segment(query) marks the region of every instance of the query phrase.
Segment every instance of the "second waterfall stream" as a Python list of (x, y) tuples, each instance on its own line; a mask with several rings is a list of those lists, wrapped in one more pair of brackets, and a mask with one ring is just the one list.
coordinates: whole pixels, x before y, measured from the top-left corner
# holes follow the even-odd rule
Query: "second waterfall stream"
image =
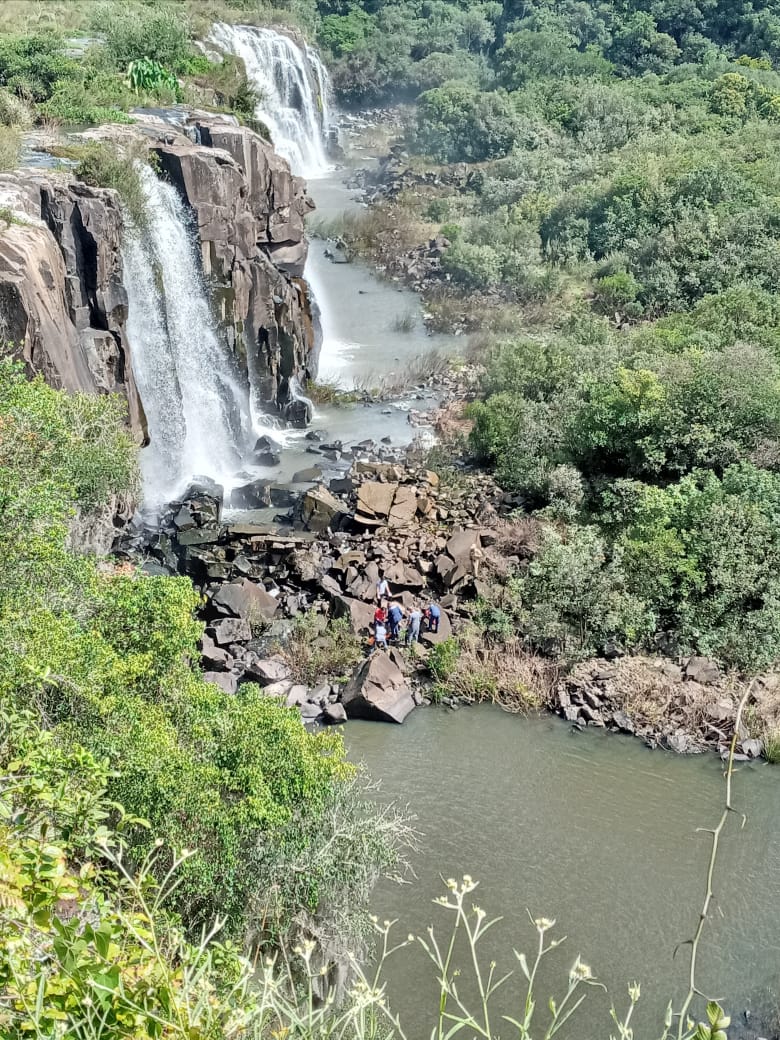
[(269, 127), (276, 151), (289, 161), (293, 174), (305, 177), (321, 176), (328, 168), (324, 138), (328, 127), (330, 82), (326, 69), (313, 49), (271, 29), (215, 23), (210, 36), (211, 41), (225, 51), (235, 54), (243, 60), (248, 76), (260, 98), (256, 115)]

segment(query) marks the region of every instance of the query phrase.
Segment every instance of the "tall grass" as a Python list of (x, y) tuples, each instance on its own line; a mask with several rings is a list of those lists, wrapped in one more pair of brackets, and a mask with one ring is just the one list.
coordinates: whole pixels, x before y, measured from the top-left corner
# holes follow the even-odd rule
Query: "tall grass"
[(780, 764), (780, 726), (767, 729), (763, 739), (764, 749), (764, 755), (767, 761), (773, 764)]
[(4, 127), (0, 126), (0, 172), (12, 170), (18, 166), (20, 153), (21, 139), (19, 132), (15, 128)]
[[(484, 939), (497, 920), (473, 902), (478, 883), (467, 874), (461, 881), (446, 880), (446, 893), (434, 901), (448, 922), (443, 934), (431, 927), (423, 934), (396, 938), (392, 922), (373, 922), (379, 950), (376, 966), (368, 970), (356, 956), (349, 957), (350, 981), (341, 989), (328, 981), (329, 967), (314, 941), (303, 941), (287, 954), (266, 958), (254, 965), (245, 961), (228, 985), (215, 983), (223, 955), (217, 941), (218, 926), (191, 950), (158, 933), (155, 923), (159, 903), (149, 903), (143, 885), (125, 873), (125, 883), (137, 913), (124, 915), (130, 931), (154, 953), (156, 989), (176, 995), (172, 1006), (155, 1008), (154, 1014), (115, 992), (109, 1020), (103, 999), (87, 1003), (77, 1021), (63, 1022), (64, 1034), (91, 1040), (117, 1040), (127, 1034), (123, 1024), (134, 1019), (139, 1033), (175, 1038), (217, 1037), (247, 1040), (287, 1037), (299, 1040), (411, 1040), (424, 1036), (436, 1040), (495, 1040), (512, 1035), (520, 1040), (552, 1040), (571, 1022), (568, 1036), (576, 1036), (577, 1015), (593, 989), (606, 990), (581, 956), (561, 958), (565, 937), (556, 937), (554, 919), (529, 915), (533, 944), (527, 952), (514, 951), (514, 965), (506, 971), (484, 952)], [(414, 945), (425, 951), (438, 992), (430, 1003), (424, 1023), (410, 1024), (388, 1004), (386, 988), (389, 961)], [(614, 1004), (603, 1028), (604, 1036), (613, 1030), (621, 1040), (632, 1040), (631, 1020), (640, 996), (640, 985), (631, 983), (622, 1014)], [(25, 1008), (25, 1036), (33, 1040), (52, 1040), (40, 1008)], [(704, 1035), (692, 1024), (673, 1030), (671, 1003), (665, 1025), (658, 1025), (658, 1040), (687, 1040)], [(539, 977), (546, 962), (558, 962), (558, 991), (553, 995), (540, 992)], [(716, 1004), (710, 1003), (707, 1014), (722, 1028), (729, 1024)], [(513, 1017), (502, 1012), (508, 1006), (516, 1010)]]

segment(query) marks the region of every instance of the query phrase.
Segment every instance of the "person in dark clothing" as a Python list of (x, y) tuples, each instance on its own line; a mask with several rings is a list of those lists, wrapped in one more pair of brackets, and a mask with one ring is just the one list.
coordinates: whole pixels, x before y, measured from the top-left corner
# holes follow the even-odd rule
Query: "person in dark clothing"
[(403, 617), (403, 609), (395, 603), (390, 606), (388, 613), (389, 637), (394, 640), (397, 640), (400, 631), (400, 627)]

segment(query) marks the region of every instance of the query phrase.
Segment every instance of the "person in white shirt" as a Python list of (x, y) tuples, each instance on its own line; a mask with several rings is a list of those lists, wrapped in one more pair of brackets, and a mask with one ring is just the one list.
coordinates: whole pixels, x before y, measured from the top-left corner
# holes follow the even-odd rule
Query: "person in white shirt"
[(390, 597), (390, 589), (387, 581), (381, 573), (376, 584), (376, 591), (377, 601), (381, 606), (385, 606)]

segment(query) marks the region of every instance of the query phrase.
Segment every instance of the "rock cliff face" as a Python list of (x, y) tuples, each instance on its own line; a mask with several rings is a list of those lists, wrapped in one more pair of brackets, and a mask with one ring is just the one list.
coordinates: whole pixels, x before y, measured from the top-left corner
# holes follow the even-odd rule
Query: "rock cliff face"
[(0, 228), (0, 339), (11, 345), (32, 373), (41, 373), (51, 385), (71, 391), (121, 393), (127, 400), (131, 422), (141, 441), (145, 436), (145, 418), (133, 377), (125, 329), (127, 298), (122, 282), (121, 243), (122, 215), (116, 192), (95, 188), (58, 176), (22, 171), (0, 176), (0, 204), (13, 214), (13, 221)]
[[(129, 136), (143, 140), (157, 157), (160, 173), (176, 187), (192, 214), (201, 249), (203, 272), (224, 334), (259, 403), (289, 413), (296, 407), (290, 382), (316, 373), (319, 331), (302, 275), (306, 256), (304, 216), (312, 206), (301, 180), (292, 176), (288, 166), (259, 135), (225, 118), (191, 115), (177, 129), (150, 118), (130, 127), (101, 127), (85, 136), (121, 140)], [(41, 372), (50, 384), (72, 391), (118, 392), (127, 399), (132, 427), (141, 443), (147, 438), (145, 415), (133, 376), (132, 352), (126, 333), (127, 305), (121, 254), (123, 223), (120, 200), (114, 191), (88, 186), (58, 171), (24, 170), (0, 176), (0, 207), (7, 207), (16, 219), (6, 226), (0, 218), (0, 339), (11, 344), (33, 373)]]
[(216, 306), (228, 339), (248, 371), (251, 384), (260, 400), (286, 408), (292, 403), (289, 384), (292, 377), (299, 379), (315, 374), (320, 334), (303, 276), (307, 250), (303, 219), (313, 207), (302, 180), (292, 175), (288, 165), (261, 136), (221, 117), (193, 117), (188, 125), (192, 135), (164, 133), (151, 143), (163, 175), (175, 185), (193, 214), (201, 247), (203, 269), (212, 286)]

